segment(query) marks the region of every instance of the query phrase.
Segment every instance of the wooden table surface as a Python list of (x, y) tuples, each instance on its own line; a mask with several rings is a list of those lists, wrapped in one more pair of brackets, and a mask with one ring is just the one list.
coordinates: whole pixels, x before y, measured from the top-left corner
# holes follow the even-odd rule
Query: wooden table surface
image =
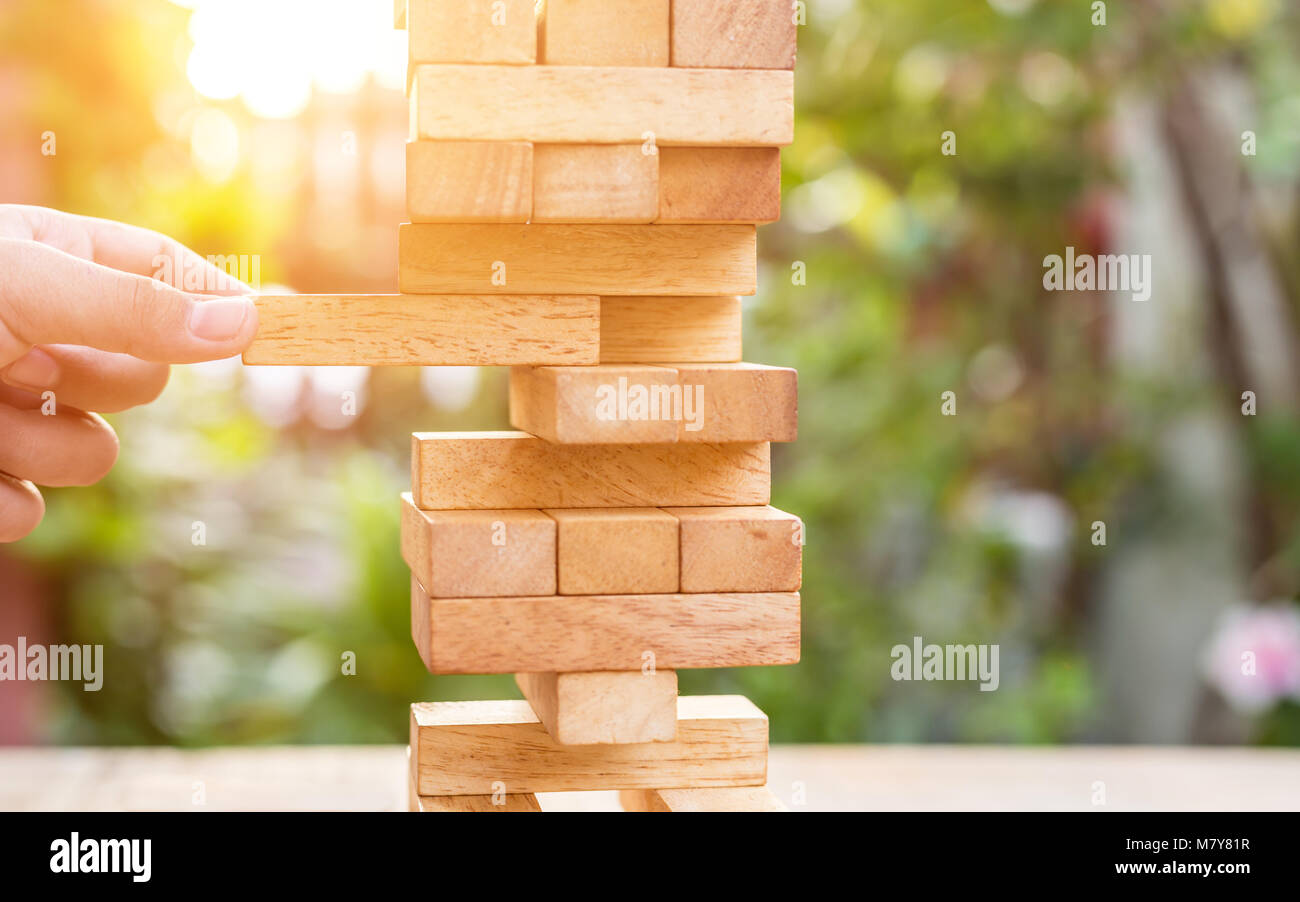
[[(1088, 746), (1059, 747), (776, 745), (770, 751), (769, 787), (794, 810), (1300, 810), (1300, 751), (1270, 749)], [(0, 810), (406, 810), (406, 754), (403, 746), (307, 746), (208, 750), (17, 748), (0, 749)], [(616, 793), (550, 793), (538, 797), (545, 810), (618, 810)]]

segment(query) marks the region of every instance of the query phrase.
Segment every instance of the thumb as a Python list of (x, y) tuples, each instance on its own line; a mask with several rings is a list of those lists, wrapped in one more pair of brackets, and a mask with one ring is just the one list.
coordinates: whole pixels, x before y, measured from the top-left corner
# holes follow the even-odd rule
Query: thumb
[(188, 363), (238, 355), (251, 341), (257, 329), (257, 314), (251, 299), (245, 297), (209, 296), (186, 293), (148, 277), (122, 272), (36, 242), (0, 238), (0, 367), (6, 366), (37, 344), (76, 344), (162, 363)]

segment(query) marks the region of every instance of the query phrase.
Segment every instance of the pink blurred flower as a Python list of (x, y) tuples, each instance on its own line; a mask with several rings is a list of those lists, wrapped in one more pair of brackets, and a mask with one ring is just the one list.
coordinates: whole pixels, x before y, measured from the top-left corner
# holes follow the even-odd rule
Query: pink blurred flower
[(1262, 712), (1284, 698), (1300, 700), (1300, 610), (1291, 604), (1283, 603), (1260, 607), (1241, 606), (1227, 611), (1221, 618), (1204, 657), (1204, 672), (1207, 679), (1233, 707), (1246, 713)]

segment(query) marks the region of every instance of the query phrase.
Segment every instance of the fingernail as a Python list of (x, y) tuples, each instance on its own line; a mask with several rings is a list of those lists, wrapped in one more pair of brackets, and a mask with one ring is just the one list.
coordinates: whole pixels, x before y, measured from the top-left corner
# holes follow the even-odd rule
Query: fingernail
[(59, 366), (53, 357), (39, 348), (34, 348), (13, 363), (4, 374), (5, 381), (16, 387), (29, 389), (42, 390), (53, 387), (57, 384), (60, 374)]
[(224, 341), (232, 339), (238, 335), (252, 305), (251, 299), (240, 297), (221, 297), (196, 303), (189, 320), (189, 329), (195, 337), (209, 341)]

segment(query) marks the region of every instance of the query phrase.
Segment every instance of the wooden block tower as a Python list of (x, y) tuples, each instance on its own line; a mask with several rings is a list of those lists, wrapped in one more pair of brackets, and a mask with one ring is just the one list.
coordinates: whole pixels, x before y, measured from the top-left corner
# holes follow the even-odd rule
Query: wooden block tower
[(799, 659), (802, 526), (796, 517), (770, 507), (770, 443), (796, 439), (796, 373), (741, 361), (741, 301), (757, 289), (756, 225), (779, 218), (780, 146), (792, 141), (795, 23), (789, 0), (396, 0), (396, 24), (409, 32), (410, 142), (407, 146), (408, 223), (400, 226), (400, 295), (379, 297), (267, 297), (260, 302), (261, 331), (245, 358), (248, 363), (510, 365), (510, 432), (413, 434), (410, 493), (402, 496), (402, 555), (411, 568), (411, 623), (416, 648), (434, 674), (513, 673), (524, 700), (413, 704), (410, 723), (410, 804), (418, 811), (537, 811), (536, 792), (619, 789), (628, 810), (781, 810), (765, 788), (768, 729), (766, 716), (744, 697), (678, 697), (677, 669), (792, 664)]

